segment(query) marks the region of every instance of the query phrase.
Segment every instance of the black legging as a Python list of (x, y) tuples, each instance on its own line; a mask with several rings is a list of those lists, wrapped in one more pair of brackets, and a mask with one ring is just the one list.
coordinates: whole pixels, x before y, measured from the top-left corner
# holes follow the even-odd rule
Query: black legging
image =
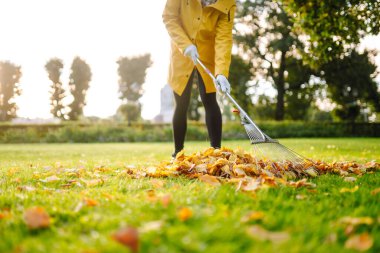
[(222, 119), (221, 112), (216, 99), (216, 93), (206, 93), (205, 86), (200, 74), (196, 68), (191, 75), (184, 91), (182, 95), (180, 96), (174, 92), (174, 94), (176, 105), (173, 118), (173, 128), (175, 148), (175, 153), (179, 152), (184, 148), (184, 144), (187, 127), (187, 113), (190, 101), (191, 95), (191, 90), (195, 71), (197, 71), (199, 81), (198, 86), (201, 99), (205, 109), (206, 115), (206, 123), (211, 147), (217, 148), (221, 148)]

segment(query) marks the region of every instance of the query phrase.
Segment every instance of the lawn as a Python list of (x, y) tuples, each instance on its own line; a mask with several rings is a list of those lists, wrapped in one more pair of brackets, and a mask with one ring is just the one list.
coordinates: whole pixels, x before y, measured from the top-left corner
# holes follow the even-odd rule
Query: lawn
[[(347, 182), (337, 175), (326, 175), (310, 180), (317, 185), (314, 189), (282, 187), (267, 188), (249, 194), (236, 190), (236, 185), (211, 186), (202, 182), (181, 177), (164, 179), (143, 178), (131, 179), (124, 169), (150, 166), (169, 159), (172, 148), (172, 143), (131, 143), (127, 144), (36, 144), (0, 145), (0, 252), (128, 252), (128, 248), (115, 240), (115, 235), (121, 228), (132, 227), (139, 231), (139, 252), (356, 252), (352, 247), (365, 249), (369, 252), (380, 252), (380, 172), (357, 176), (356, 182)], [(359, 139), (342, 138), (338, 139), (285, 139), (280, 142), (309, 158), (329, 161), (353, 161), (363, 162), (380, 159), (380, 139), (371, 138)], [(28, 229), (25, 214), (30, 207), (42, 207), (50, 216), (50, 224), (44, 229)], [(207, 148), (207, 142), (187, 142), (186, 154)], [(230, 141), (222, 143), (229, 148), (241, 147), (250, 151), (249, 141)]]

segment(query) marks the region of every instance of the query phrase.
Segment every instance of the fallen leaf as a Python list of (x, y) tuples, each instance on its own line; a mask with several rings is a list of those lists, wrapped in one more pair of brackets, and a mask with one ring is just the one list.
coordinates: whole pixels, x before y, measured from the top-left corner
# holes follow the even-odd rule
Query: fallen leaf
[(371, 217), (352, 217), (346, 216), (348, 217), (344, 217), (339, 220), (339, 223), (346, 224), (348, 224), (356, 226), (365, 224), (366, 225), (371, 225), (375, 222), (374, 221)]
[(378, 195), (376, 194), (380, 193), (380, 188), (378, 188), (376, 189), (371, 191), (372, 196), (373, 195)]
[(104, 180), (99, 178), (100, 179), (91, 179), (89, 180), (81, 179), (82, 182), (85, 183), (86, 186), (89, 187), (97, 186), (102, 185), (104, 184)]
[(216, 186), (220, 186), (221, 184), (219, 180), (214, 176), (207, 175), (203, 175), (199, 177), (199, 180), (210, 185)]
[(252, 238), (257, 239), (262, 241), (266, 241), (266, 240), (270, 241), (274, 243), (281, 243), (285, 241), (289, 240), (290, 237), (288, 233), (286, 232), (272, 232), (265, 229), (260, 226), (256, 225), (254, 225), (247, 228), (247, 232)]
[(306, 196), (301, 194), (297, 194), (296, 197), (297, 200), (302, 200), (306, 199)]
[(352, 193), (356, 192), (359, 188), (360, 187), (356, 185), (354, 188), (341, 188), (340, 193), (348, 193), (346, 192)]
[(257, 179), (259, 180), (251, 180), (247, 183), (249, 184), (244, 185), (243, 183), (243, 186), (240, 188), (244, 191), (254, 191), (258, 189), (262, 186), (262, 182), (261, 179)]
[(143, 224), (141, 228), (139, 228), (139, 232), (141, 233), (145, 233), (153, 231), (157, 231), (161, 229), (163, 225), (163, 221), (161, 220), (157, 220), (159, 221), (154, 221), (148, 222)]
[(262, 220), (265, 216), (265, 214), (263, 212), (259, 211), (253, 211), (251, 212), (250, 212), (245, 215), (241, 218), (241, 222), (243, 223), (247, 223), (248, 222)]
[(132, 227), (126, 227), (128, 228), (123, 228), (119, 230), (112, 235), (112, 238), (116, 241), (127, 247), (132, 251), (130, 252), (138, 252), (139, 246), (139, 235), (138, 230)]
[(28, 209), (27, 209), (24, 214), (24, 220), (29, 229), (33, 229), (46, 228), (50, 226), (50, 217), (48, 213), (41, 207), (33, 207)]
[(344, 180), (346, 182), (355, 182), (357, 179), (358, 178), (352, 177), (345, 177)]
[(40, 179), (41, 182), (47, 183), (51, 183), (56, 182), (61, 180), (60, 178), (55, 175), (48, 177), (44, 179)]
[(371, 248), (373, 245), (374, 239), (366, 232), (359, 235), (354, 235), (348, 238), (348, 239), (345, 243), (345, 248), (350, 249), (352, 249), (360, 251), (365, 251)]
[(317, 177), (318, 175), (318, 174), (315, 169), (311, 168), (309, 170), (308, 168), (305, 172), (310, 176), (313, 177)]
[(84, 202), (87, 206), (92, 207), (99, 205), (99, 203), (97, 201), (93, 199), (86, 198), (85, 197)]
[(178, 218), (182, 221), (184, 222), (185, 221), (192, 217), (193, 213), (192, 212), (189, 208), (185, 207), (184, 207), (180, 209), (178, 213)]
[(18, 185), (17, 190), (21, 191), (32, 192), (36, 190), (36, 188), (32, 186), (19, 186)]
[(5, 219), (11, 217), (11, 214), (9, 210), (4, 210), (0, 211), (0, 220), (3, 219)]

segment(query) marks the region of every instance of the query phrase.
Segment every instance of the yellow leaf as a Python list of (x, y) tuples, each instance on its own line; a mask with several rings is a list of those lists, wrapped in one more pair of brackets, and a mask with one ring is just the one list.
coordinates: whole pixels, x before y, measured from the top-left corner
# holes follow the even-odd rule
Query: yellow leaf
[(192, 217), (193, 213), (192, 212), (189, 208), (185, 207), (184, 207), (180, 209), (178, 213), (178, 217), (181, 221), (185, 221)]
[(340, 193), (345, 193), (347, 192), (352, 193), (356, 192), (359, 188), (359, 186), (355, 186), (354, 188), (341, 188)]
[(216, 186), (220, 186), (221, 184), (218, 179), (214, 176), (207, 175), (203, 175), (199, 177), (199, 180), (210, 185)]
[(248, 222), (262, 220), (265, 216), (265, 214), (263, 212), (259, 211), (254, 211), (250, 212), (241, 218), (241, 222), (243, 223), (247, 223)]
[(348, 217), (344, 217), (339, 220), (340, 223), (353, 225), (355, 226), (364, 224), (367, 225), (371, 225), (375, 222), (374, 221), (371, 217), (352, 217), (346, 216)]

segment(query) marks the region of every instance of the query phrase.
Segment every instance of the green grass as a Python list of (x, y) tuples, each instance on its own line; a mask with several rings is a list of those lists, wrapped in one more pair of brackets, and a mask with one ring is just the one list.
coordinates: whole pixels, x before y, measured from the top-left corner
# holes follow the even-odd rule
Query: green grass
[[(0, 252), (128, 252), (125, 247), (112, 240), (111, 235), (121, 227), (132, 226), (140, 229), (140, 252), (352, 252), (344, 247), (347, 237), (344, 232), (345, 227), (338, 222), (342, 217), (371, 217), (375, 222), (371, 225), (359, 225), (354, 233), (368, 232), (375, 241), (369, 252), (380, 252), (380, 194), (372, 195), (372, 191), (380, 187), (380, 173), (367, 174), (350, 183), (335, 175), (327, 175), (311, 180), (318, 185), (316, 189), (279, 187), (259, 190), (256, 194), (237, 192), (232, 184), (213, 188), (201, 182), (180, 177), (163, 180), (165, 186), (157, 187), (153, 178), (131, 179), (123, 171), (126, 166), (150, 166), (169, 159), (172, 148), (172, 143), (135, 143), (131, 144), (36, 144), (0, 145), (0, 213), (9, 210), (9, 214), (0, 220)], [(310, 158), (328, 161), (343, 161), (354, 160), (362, 162), (380, 159), (380, 139), (369, 138), (363, 139), (337, 139), (283, 139), (282, 143)], [(23, 212), (31, 206), (42, 206), (53, 219), (50, 228), (34, 231), (29, 231), (23, 220)], [(255, 223), (268, 230), (285, 232), (290, 235), (290, 239), (281, 243), (253, 239), (246, 230)], [(81, 170), (81, 179), (101, 177), (105, 184), (90, 186), (75, 186), (63, 189), (62, 185), (69, 180), (80, 180), (74, 175), (62, 172), (65, 168)], [(264, 219), (242, 223), (241, 218), (252, 211), (264, 212)], [(188, 142), (186, 152), (190, 153), (207, 147), (207, 142)], [(230, 141), (223, 144), (228, 147), (250, 149), (249, 141)], [(178, 211), (183, 207), (188, 207), (194, 214), (186, 221), (179, 220)], [(99, 202), (97, 206), (77, 208), (85, 197)], [(45, 183), (39, 181), (54, 174), (62, 180), (56, 182)], [(171, 195), (171, 203), (165, 208), (160, 200), (165, 195)], [(160, 221), (161, 227), (147, 231), (151, 221)], [(341, 188), (352, 188), (357, 185), (359, 189), (352, 193), (340, 193)], [(36, 190), (30, 192), (21, 190), (20, 186), (33, 186)], [(305, 199), (299, 200), (301, 194)]]

